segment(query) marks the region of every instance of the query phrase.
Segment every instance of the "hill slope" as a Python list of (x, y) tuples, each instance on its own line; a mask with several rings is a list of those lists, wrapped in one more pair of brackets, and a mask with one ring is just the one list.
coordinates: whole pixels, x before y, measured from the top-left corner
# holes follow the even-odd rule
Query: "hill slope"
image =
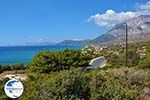
[(150, 39), (150, 15), (141, 15), (141, 16), (130, 19), (127, 21), (123, 23), (118, 24), (113, 27), (112, 26), (112, 30), (111, 28), (107, 33), (103, 34), (100, 36), (91, 41), (91, 43), (95, 44), (104, 43), (116, 41), (124, 40), (125, 36), (125, 32), (126, 26), (125, 24), (127, 24), (128, 32), (128, 36), (129, 40), (145, 40)]
[(85, 45), (91, 41), (87, 39), (88, 40), (65, 40), (57, 44), (58, 45), (72, 46), (77, 45)]

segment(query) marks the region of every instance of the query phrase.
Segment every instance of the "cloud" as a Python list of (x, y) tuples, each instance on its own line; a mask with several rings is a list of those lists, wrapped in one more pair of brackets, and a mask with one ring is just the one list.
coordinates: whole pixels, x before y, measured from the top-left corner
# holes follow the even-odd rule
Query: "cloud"
[(93, 15), (88, 18), (88, 22), (93, 22), (98, 25), (101, 26), (106, 27), (110, 27), (114, 26), (114, 25), (125, 21), (131, 18), (136, 17), (140, 15), (150, 14), (150, 2), (146, 2), (145, 4), (137, 4), (136, 6), (137, 10), (133, 12), (134, 11), (119, 12), (115, 12), (114, 10), (110, 9), (105, 12), (106, 13), (101, 14), (97, 14)]
[(137, 13), (140, 15), (146, 15), (150, 14), (150, 1), (149, 1), (144, 4), (138, 4), (136, 5), (137, 9)]
[(90, 23), (92, 21), (96, 24), (100, 26), (108, 26), (109, 27), (115, 25), (116, 23), (120, 23), (129, 19), (130, 18), (136, 17), (137, 16), (136, 12), (129, 12), (131, 11), (127, 12), (122, 12), (118, 13), (112, 10), (107, 10), (106, 13), (102, 14), (97, 14), (93, 16), (91, 16), (88, 20)]
[(149, 1), (144, 4), (137, 4), (137, 8), (140, 10), (145, 10), (143, 11), (147, 10), (145, 11), (149, 10), (150, 12), (150, 1)]

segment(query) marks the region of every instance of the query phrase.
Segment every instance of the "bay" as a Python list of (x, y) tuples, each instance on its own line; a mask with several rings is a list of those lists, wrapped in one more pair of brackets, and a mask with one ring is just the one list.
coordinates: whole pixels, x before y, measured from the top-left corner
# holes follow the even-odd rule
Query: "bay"
[(33, 57), (34, 56), (40, 51), (44, 51), (48, 50), (57, 51), (67, 49), (65, 48), (72, 49), (80, 49), (84, 47), (80, 45), (81, 46), (77, 45), (79, 46), (64, 46), (52, 45), (50, 46), (21, 46), (5, 47), (0, 47), (0, 65), (16, 64), (26, 64), (30, 62)]

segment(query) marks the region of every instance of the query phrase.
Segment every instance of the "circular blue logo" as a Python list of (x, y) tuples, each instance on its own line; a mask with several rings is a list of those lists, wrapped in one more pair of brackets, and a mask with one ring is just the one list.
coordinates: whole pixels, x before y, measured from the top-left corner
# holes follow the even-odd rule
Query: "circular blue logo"
[(17, 98), (21, 96), (24, 90), (23, 85), (19, 80), (15, 79), (12, 79), (10, 80), (5, 84), (4, 89), (5, 92), (8, 97), (13, 98)]

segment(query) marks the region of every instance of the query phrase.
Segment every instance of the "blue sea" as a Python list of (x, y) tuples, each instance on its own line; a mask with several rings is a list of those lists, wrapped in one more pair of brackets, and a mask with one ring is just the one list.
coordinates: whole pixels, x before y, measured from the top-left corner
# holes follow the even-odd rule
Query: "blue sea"
[(34, 56), (40, 51), (50, 50), (54, 51), (58, 51), (63, 50), (66, 48), (71, 49), (80, 49), (84, 47), (82, 46), (61, 46), (53, 45), (51, 46), (24, 46), (8, 47), (0, 47), (0, 65), (15, 64), (19, 63), (24, 64), (26, 64), (30, 62), (33, 57)]

